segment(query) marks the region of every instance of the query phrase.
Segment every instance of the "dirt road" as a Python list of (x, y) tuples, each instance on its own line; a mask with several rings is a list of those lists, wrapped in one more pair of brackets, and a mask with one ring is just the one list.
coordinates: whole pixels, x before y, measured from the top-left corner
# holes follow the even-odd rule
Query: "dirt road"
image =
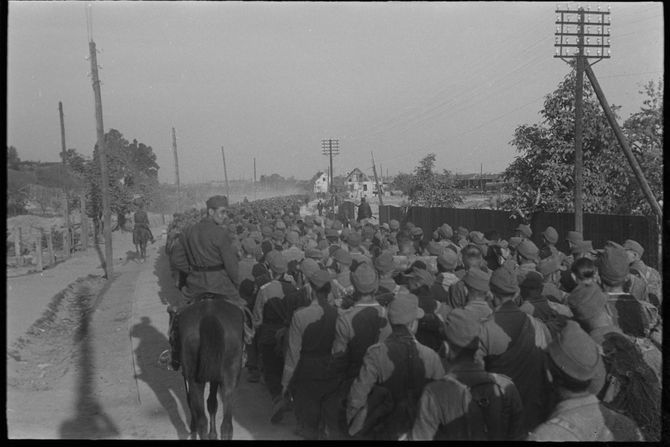
[[(174, 288), (162, 242), (158, 241), (147, 249), (149, 258), (144, 264), (132, 259), (116, 267), (113, 281), (106, 282), (93, 276), (79, 284), (76, 292), (66, 293), (55, 310), (51, 321), (24, 337), (24, 343), (7, 357), (7, 412), (8, 434), (9, 438), (148, 439), (187, 439), (188, 412), (181, 374), (161, 369), (157, 363), (158, 354), (168, 347), (166, 306), (179, 292)], [(245, 370), (235, 395), (234, 410), (234, 439), (299, 439), (293, 434), (294, 418), (289, 414), (280, 425), (269, 424), (271, 401), (267, 391), (261, 383), (247, 383)]]

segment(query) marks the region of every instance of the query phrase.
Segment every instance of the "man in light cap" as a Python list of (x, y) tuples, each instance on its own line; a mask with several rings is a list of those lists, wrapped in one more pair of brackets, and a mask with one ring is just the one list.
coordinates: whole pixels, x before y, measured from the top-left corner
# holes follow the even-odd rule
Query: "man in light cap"
[(532, 235), (532, 230), (529, 224), (519, 224), (515, 230), (515, 235), (524, 239), (529, 240), (531, 240), (530, 239)]
[(647, 299), (660, 310), (662, 302), (662, 280), (659, 272), (655, 269), (645, 264), (641, 259), (645, 249), (636, 241), (629, 239), (624, 242), (623, 246), (628, 256), (631, 275), (638, 279), (645, 285), (641, 287), (645, 289), (642, 297), (637, 296), (634, 292), (631, 286), (631, 293), (639, 299)]
[[(224, 196), (213, 196), (207, 200), (207, 217), (195, 224), (184, 229), (174, 245), (170, 259), (173, 266), (186, 275), (186, 288), (182, 289), (185, 299), (181, 304), (168, 306), (170, 321), (169, 339), (171, 347), (169, 367), (176, 371), (180, 366), (180, 345), (177, 341), (179, 337), (178, 314), (184, 306), (206, 297), (225, 299), (239, 307), (243, 312), (247, 313), (246, 302), (240, 297), (238, 289), (240, 284), (239, 269), (236, 251), (232, 247), (233, 237), (224, 227), (227, 220), (228, 199)], [(250, 327), (245, 329), (246, 343), (251, 342), (252, 332)], [(161, 359), (166, 359), (168, 352), (161, 353)]]
[(558, 243), (559, 237), (558, 233), (554, 227), (548, 226), (542, 233), (542, 246), (539, 255), (540, 259), (544, 259), (548, 257), (555, 256), (559, 256), (562, 262), (565, 255), (556, 248), (556, 244)]
[(350, 434), (373, 439), (397, 440), (407, 436), (412, 427), (415, 410), (425, 384), (429, 381), (441, 378), (444, 374), (444, 369), (436, 352), (418, 342), (414, 336), (418, 326), (418, 320), (423, 317), (423, 312), (419, 306), (417, 297), (411, 294), (399, 293), (388, 306), (388, 317), (393, 331), (384, 341), (374, 344), (367, 349), (360, 372), (351, 387), (347, 401), (347, 419)]
[(272, 280), (260, 287), (253, 310), (254, 324), (258, 331), (258, 345), (263, 366), (263, 374), (267, 388), (273, 401), (273, 409), (271, 422), (276, 423), (281, 420), (286, 403), (283, 397), (281, 381), (284, 364), (284, 351), (287, 343), (284, 339), (294, 311), (304, 303), (300, 302), (302, 297), (292, 282), (288, 281), (285, 275), (288, 269), (288, 263), (281, 252), (272, 250), (266, 257), (270, 268)]
[(642, 435), (636, 424), (627, 417), (613, 411), (604, 405), (588, 389), (602, 361), (597, 345), (575, 322), (569, 321), (556, 340), (551, 341), (547, 349), (549, 356), (549, 372), (553, 386), (560, 401), (546, 421), (531, 432), (527, 440), (548, 442), (555, 441), (571, 441), (575, 442), (586, 441), (643, 441)]
[(549, 387), (544, 368), (545, 363), (544, 352), (536, 340), (536, 335), (543, 335), (545, 339), (550, 336), (546, 330), (540, 334), (535, 334), (538, 328), (530, 316), (521, 311), (515, 301), (518, 291), (516, 276), (505, 267), (500, 267), (492, 275), (490, 282), (497, 307), (490, 319), (482, 324), (479, 356), (483, 358), (486, 371), (503, 374), (511, 378), (518, 390), (523, 402), (523, 426), (525, 433), (544, 421), (553, 404), (550, 398)]
[(467, 244), (461, 251), (462, 260), (464, 268), (455, 272), (456, 276), (460, 278), (460, 280), (452, 285), (449, 290), (449, 297), (446, 303), (453, 308), (463, 308), (467, 303), (468, 290), (463, 279), (467, 273), (472, 268), (480, 268), (481, 270), (488, 271), (486, 264), (478, 247), (472, 244)]
[(327, 439), (337, 439), (349, 436), (341, 431), (342, 427), (341, 420), (345, 413), (345, 401), (352, 383), (359, 373), (366, 350), (372, 345), (384, 340), (391, 332), (390, 326), (386, 317), (386, 309), (377, 302), (375, 294), (379, 284), (377, 275), (373, 267), (366, 263), (361, 263), (351, 274), (351, 282), (355, 290), (353, 296), (354, 304), (340, 313), (336, 321), (335, 336), (332, 348), (332, 356), (331, 365), (334, 374), (338, 375), (339, 383), (338, 390), (327, 397), (324, 403), (325, 421), (325, 435)]
[(526, 274), (531, 271), (537, 271), (537, 263), (539, 260), (539, 250), (535, 244), (529, 239), (523, 239), (516, 248), (518, 266), (517, 273), (519, 283), (522, 283)]
[(473, 313), (480, 321), (484, 321), (490, 317), (493, 312), (487, 301), (489, 301), (489, 295), (490, 289), (489, 282), (492, 274), (488, 271), (486, 272), (476, 267), (474, 267), (468, 270), (463, 280), (468, 291), (467, 298), (467, 303), (463, 308)]
[(596, 262), (602, 287), (608, 298), (608, 309), (613, 318), (615, 324), (621, 328), (624, 333), (637, 337), (646, 337), (660, 339), (660, 336), (654, 334), (662, 333), (661, 321), (658, 315), (658, 311), (654, 305), (646, 301), (641, 301), (623, 291), (623, 286), (628, 277), (630, 268), (628, 258), (625, 249), (607, 245)]
[(388, 305), (395, 295), (402, 290), (407, 290), (402, 286), (397, 284), (393, 279), (394, 271), (394, 264), (392, 254), (388, 252), (383, 252), (373, 260), (374, 267), (379, 277), (379, 285), (376, 296), (377, 301), (384, 306)]
[[(516, 387), (510, 378), (505, 375), (485, 372), (482, 363), (475, 359), (481, 328), (480, 323), (473, 314), (463, 309), (456, 309), (446, 317), (445, 344), (446, 355), (449, 366), (447, 374), (441, 379), (428, 384), (424, 389), (417, 414), (410, 437), (411, 440), (446, 440), (491, 441), (518, 440), (522, 435), (522, 402)], [(485, 415), (482, 419), (482, 410), (479, 406), (469, 405), (475, 398), (472, 393), (475, 388), (480, 399), (484, 394), (488, 399)]]
[(298, 434), (307, 439), (318, 439), (322, 400), (324, 396), (335, 391), (338, 382), (329, 367), (330, 355), (335, 332), (335, 324), (338, 313), (336, 308), (327, 302), (331, 286), (329, 273), (317, 267), (308, 276), (306, 285), (311, 301), (310, 305), (296, 311), (291, 321), (288, 338), (288, 345), (282, 378), (283, 394), (288, 390), (294, 398), (295, 413), (298, 424)]
[(333, 252), (329, 259), (328, 269), (332, 272), (332, 278), (333, 286), (331, 291), (334, 301), (338, 307), (346, 306), (350, 296), (353, 294), (354, 290), (352, 283), (351, 283), (350, 268), (353, 262), (352, 256), (344, 249), (337, 247)]

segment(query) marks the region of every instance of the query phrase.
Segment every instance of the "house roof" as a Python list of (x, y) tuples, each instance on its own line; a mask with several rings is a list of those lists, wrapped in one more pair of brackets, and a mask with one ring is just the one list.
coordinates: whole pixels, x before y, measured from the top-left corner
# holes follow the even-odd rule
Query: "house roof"
[(369, 176), (363, 172), (358, 168), (354, 168), (351, 172), (348, 173), (346, 177), (348, 182), (350, 177), (354, 174), (357, 174), (362, 176), (363, 181), (370, 181)]

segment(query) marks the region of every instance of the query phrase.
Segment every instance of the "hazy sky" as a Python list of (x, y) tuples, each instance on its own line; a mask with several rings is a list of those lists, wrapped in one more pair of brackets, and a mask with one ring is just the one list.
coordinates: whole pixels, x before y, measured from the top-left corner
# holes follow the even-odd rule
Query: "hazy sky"
[[(553, 58), (556, 2), (372, 3), (92, 2), (93, 37), (98, 49), (105, 131), (115, 127), (129, 140), (135, 139), (153, 147), (160, 165), (160, 181), (175, 182), (170, 127), (176, 127), (182, 183), (224, 179), (220, 146), (225, 146), (229, 178), (253, 178), (253, 157), (257, 157), (257, 175), (276, 173), (303, 179), (326, 167), (329, 159), (321, 154), (321, 138), (339, 138), (341, 154), (333, 160), (336, 176), (357, 167), (371, 174), (370, 150), (385, 173), (409, 172), (429, 151), (437, 153), (437, 167), (459, 172), (490, 172), (501, 172), (516, 155), (509, 142), (517, 125), (537, 122), (544, 98), (570, 70), (566, 62)], [(57, 101), (63, 101), (67, 146), (91, 156), (96, 137), (93, 94), (91, 85), (85, 2), (10, 2), (8, 20), (8, 144), (16, 147), (22, 159), (57, 161), (61, 145)], [(638, 92), (646, 81), (663, 77), (663, 3), (612, 3), (612, 57), (593, 66), (609, 102), (623, 107), (620, 114), (624, 119), (639, 109), (643, 98)]]

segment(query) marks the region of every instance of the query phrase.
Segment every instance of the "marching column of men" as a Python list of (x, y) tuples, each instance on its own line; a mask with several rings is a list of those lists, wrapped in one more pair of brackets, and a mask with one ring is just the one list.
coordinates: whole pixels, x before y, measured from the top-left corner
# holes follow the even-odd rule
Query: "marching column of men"
[[(301, 216), (297, 198), (258, 201), (231, 208), (221, 197), (208, 200), (208, 217), (186, 229), (170, 243), (171, 263), (189, 299), (203, 291), (246, 307), (252, 316), (246, 350), (247, 381), (258, 382), (260, 376), (272, 400), (271, 423), (280, 424), (286, 411), (293, 411), (297, 422), (296, 433), (306, 439), (342, 439), (606, 441), (660, 440), (662, 348), (661, 275), (642, 261), (644, 248), (635, 240), (609, 241), (598, 249), (575, 230), (564, 236), (569, 253), (559, 251), (561, 236), (552, 226), (542, 230), (540, 248), (532, 240), (531, 226), (521, 223), (507, 240), (497, 230), (475, 231), (442, 223), (429, 233), (409, 222), (377, 223), (365, 202), (357, 219), (338, 218), (331, 213)], [(174, 349), (172, 368), (179, 369)]]

